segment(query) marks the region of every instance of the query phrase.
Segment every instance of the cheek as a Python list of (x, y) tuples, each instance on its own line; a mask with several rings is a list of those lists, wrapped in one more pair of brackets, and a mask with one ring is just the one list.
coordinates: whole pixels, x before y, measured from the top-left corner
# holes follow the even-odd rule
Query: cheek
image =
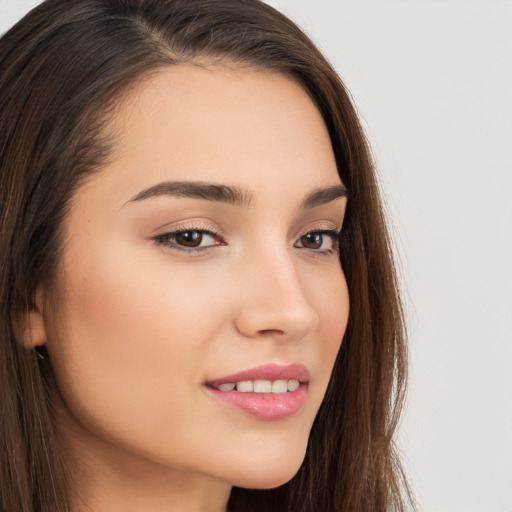
[[(192, 393), (198, 389), (202, 378), (202, 352), (216, 325), (214, 319), (220, 318), (214, 302), (205, 293), (198, 295), (191, 276), (173, 273), (162, 263), (149, 264), (138, 257), (136, 252), (131, 258), (105, 246), (100, 255), (88, 254), (82, 258), (70, 251), (64, 261), (60, 288), (63, 292), (59, 302), (66, 307), (60, 314), (48, 345), (61, 395), (74, 416), (90, 429), (115, 432), (129, 427), (134, 431), (122, 433), (136, 438), (136, 429), (146, 437), (154, 432), (151, 422), (165, 424), (169, 430), (179, 430), (179, 418), (195, 398)], [(131, 422), (130, 418), (137, 418), (137, 422)]]
[[(333, 351), (335, 358), (340, 347), (343, 337), (345, 333), (349, 315), (349, 295), (346, 280), (344, 275), (340, 268), (340, 274), (338, 278), (334, 279), (329, 286), (325, 290), (323, 306), (322, 310), (325, 310), (326, 339), (331, 341), (329, 343), (329, 350)], [(330, 300), (325, 298), (330, 296)]]
[(315, 308), (318, 312), (319, 320), (318, 332), (316, 338), (315, 346), (306, 345), (306, 349), (310, 351), (308, 356), (316, 361), (316, 367), (321, 378), (322, 399), (328, 384), (336, 358), (338, 354), (346, 329), (349, 313), (349, 295), (345, 277), (340, 267), (332, 271), (329, 279), (324, 279), (322, 287), (314, 287), (310, 289), (310, 295), (315, 304)]

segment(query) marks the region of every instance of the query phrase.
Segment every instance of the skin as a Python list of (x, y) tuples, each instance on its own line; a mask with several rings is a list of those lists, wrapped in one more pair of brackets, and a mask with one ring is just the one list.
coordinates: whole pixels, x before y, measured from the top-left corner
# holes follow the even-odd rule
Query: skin
[[(46, 344), (54, 367), (56, 383), (55, 404), (57, 422), (79, 498), (74, 510), (113, 511), (224, 511), (232, 485), (266, 489), (284, 483), (296, 473), (303, 459), (310, 430), (326, 389), (348, 319), (348, 292), (334, 242), (328, 235), (320, 235), (321, 247), (305, 247), (305, 233), (341, 229), (347, 199), (341, 197), (314, 208), (300, 207), (305, 197), (319, 188), (341, 184), (328, 135), (320, 114), (305, 92), (288, 78), (260, 70), (184, 64), (159, 71), (146, 79), (124, 99), (110, 128), (116, 138), (111, 161), (75, 194), (65, 225), (67, 237), (52, 293), (38, 290), (38, 309), (31, 321), (34, 344)], [(279, 421), (263, 421), (214, 399), (205, 389), (204, 382), (268, 363), (303, 363), (311, 373), (306, 403), (298, 413)], [(251, 204), (233, 204), (186, 197), (161, 196), (132, 201), (140, 192), (168, 180), (217, 183), (242, 188)], [(176, 229), (213, 231), (216, 235), (203, 235), (199, 251), (180, 248), (176, 238), (161, 244), (154, 238)]]

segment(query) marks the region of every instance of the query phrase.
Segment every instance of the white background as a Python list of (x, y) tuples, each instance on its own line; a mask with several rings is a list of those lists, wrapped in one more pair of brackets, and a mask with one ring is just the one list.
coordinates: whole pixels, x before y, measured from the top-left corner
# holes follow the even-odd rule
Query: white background
[[(512, 1), (500, 0), (268, 0), (301, 24), (329, 57), (351, 91), (373, 147), (402, 268), (411, 339), (411, 369), (408, 405), (401, 430), (400, 444), (422, 512), (512, 512), (512, 60)], [(28, 0), (0, 0), (0, 28), (2, 32), (37, 2)]]

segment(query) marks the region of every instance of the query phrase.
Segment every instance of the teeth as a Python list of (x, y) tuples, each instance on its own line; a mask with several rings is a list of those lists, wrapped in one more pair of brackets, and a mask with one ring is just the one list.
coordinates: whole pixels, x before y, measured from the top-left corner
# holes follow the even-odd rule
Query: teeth
[(287, 386), (289, 391), (293, 391), (299, 388), (300, 384), (300, 383), (298, 380), (294, 379), (290, 379), (289, 381), (288, 379)]
[(235, 383), (224, 383), (215, 387), (221, 391), (232, 391), (235, 389), (239, 392), (274, 393), (279, 394), (297, 390), (300, 386), (299, 380), (293, 379), (287, 380), (279, 380), (273, 381), (265, 380), (243, 381)]
[(259, 393), (270, 393), (272, 390), (272, 382), (267, 380), (255, 380), (254, 383), (254, 392)]
[(285, 393), (288, 391), (287, 382), (286, 380), (277, 380), (272, 383), (272, 392), (275, 393)]
[(216, 388), (219, 389), (221, 391), (232, 391), (235, 387), (235, 383), (223, 383), (225, 384), (221, 384)]
[(253, 381), (243, 381), (236, 383), (236, 387), (237, 391), (242, 392), (252, 392), (254, 388)]

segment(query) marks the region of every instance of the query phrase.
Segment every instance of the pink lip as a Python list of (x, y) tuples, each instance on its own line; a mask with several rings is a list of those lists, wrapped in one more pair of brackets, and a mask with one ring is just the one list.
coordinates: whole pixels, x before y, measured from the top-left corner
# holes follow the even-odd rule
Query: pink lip
[[(268, 421), (284, 419), (298, 412), (304, 405), (308, 389), (309, 371), (303, 365), (295, 364), (285, 366), (273, 364), (269, 364), (214, 380), (207, 383), (206, 389), (209, 394), (224, 403), (239, 409), (248, 414), (260, 419)], [(231, 391), (221, 391), (213, 387), (225, 383), (232, 383), (247, 380), (258, 380), (258, 379), (271, 381), (295, 379), (301, 382), (298, 389), (284, 393), (263, 393)]]

